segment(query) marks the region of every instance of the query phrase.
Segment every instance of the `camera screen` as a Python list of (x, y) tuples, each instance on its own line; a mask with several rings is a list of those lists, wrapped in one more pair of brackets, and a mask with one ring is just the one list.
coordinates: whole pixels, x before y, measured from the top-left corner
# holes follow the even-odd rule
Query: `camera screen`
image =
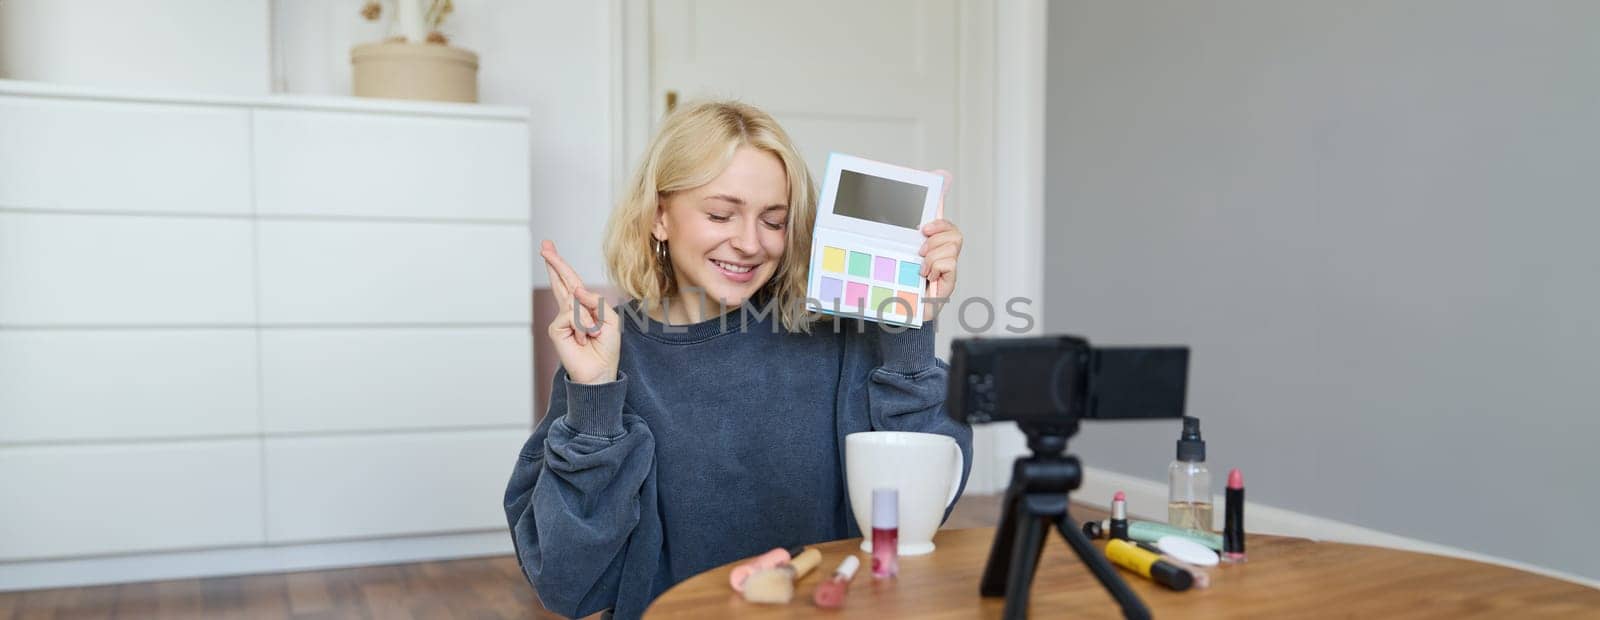
[(1189, 352), (1188, 347), (1091, 347), (1086, 339), (1074, 336), (1048, 336), (1011, 339), (956, 339), (952, 344), (949, 414), (955, 419), (971, 423), (1011, 420), (1038, 428), (1074, 422), (1081, 418), (1120, 419), (1182, 418), (1185, 406)]
[(997, 356), (994, 366), (998, 394), (997, 405), (1001, 411), (1015, 412), (1019, 415), (1046, 415), (1054, 413), (1067, 413), (1066, 404), (1059, 401), (1058, 393), (1075, 394), (1078, 388), (1073, 374), (1061, 372), (1062, 358), (1069, 353), (1057, 347), (1028, 349), (1022, 348), (1007, 351), (1008, 355)]
[(922, 210), (926, 200), (928, 187), (869, 175), (849, 170), (841, 170), (834, 206), (835, 214), (907, 228), (917, 228), (920, 222)]

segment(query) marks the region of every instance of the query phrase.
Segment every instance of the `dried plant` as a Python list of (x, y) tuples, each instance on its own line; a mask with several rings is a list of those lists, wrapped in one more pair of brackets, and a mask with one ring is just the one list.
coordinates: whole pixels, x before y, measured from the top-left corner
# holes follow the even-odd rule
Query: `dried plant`
[[(454, 10), (453, 0), (420, 0), (423, 6), (424, 22), (429, 31), (427, 35), (427, 43), (448, 44), (448, 37), (438, 30), (445, 20)], [(361, 16), (368, 21), (379, 21), (385, 13), (384, 0), (365, 0), (360, 12)], [(388, 12), (393, 15), (398, 12), (392, 10)]]
[(428, 0), (425, 15), (426, 22), (431, 30), (436, 32), (447, 16), (454, 12), (453, 0)]

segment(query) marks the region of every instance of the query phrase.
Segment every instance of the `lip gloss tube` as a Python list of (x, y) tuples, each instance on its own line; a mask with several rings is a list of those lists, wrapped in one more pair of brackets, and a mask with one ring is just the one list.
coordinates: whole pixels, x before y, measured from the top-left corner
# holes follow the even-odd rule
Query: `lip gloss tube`
[(881, 579), (892, 578), (898, 575), (898, 494), (895, 488), (878, 488), (873, 490), (872, 535), (872, 570), (874, 578)]
[(823, 608), (838, 608), (843, 606), (849, 584), (859, 565), (859, 559), (854, 555), (849, 555), (841, 563), (828, 580), (818, 585), (814, 591), (813, 601), (816, 606)]

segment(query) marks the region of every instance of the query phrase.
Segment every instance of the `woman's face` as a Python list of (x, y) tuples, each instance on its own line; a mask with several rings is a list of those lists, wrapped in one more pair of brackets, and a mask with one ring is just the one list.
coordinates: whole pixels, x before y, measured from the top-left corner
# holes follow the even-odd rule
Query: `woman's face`
[(785, 249), (788, 221), (788, 182), (782, 163), (773, 153), (745, 146), (736, 151), (728, 168), (719, 176), (703, 186), (674, 193), (661, 202), (653, 232), (657, 239), (665, 239), (680, 295), (696, 295), (689, 287), (705, 290), (705, 298), (732, 306), (742, 304), (773, 277)]

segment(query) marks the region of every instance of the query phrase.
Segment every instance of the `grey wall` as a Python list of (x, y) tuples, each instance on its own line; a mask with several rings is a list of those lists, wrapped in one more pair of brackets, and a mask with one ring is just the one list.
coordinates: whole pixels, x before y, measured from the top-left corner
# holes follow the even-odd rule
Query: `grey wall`
[[(1600, 438), (1600, 118), (1600, 2), (1413, 0), (1405, 2), (1119, 1), (1052, 1), (1049, 48), (1045, 328), (1108, 343), (1186, 343), (1193, 346), (1189, 411), (1203, 418), (1213, 471), (1241, 466), (1253, 501), (1600, 579), (1591, 527), (1600, 511), (1600, 470), (1593, 455)], [(1099, 423), (1086, 425), (1073, 447), (1089, 465), (1163, 481), (1178, 424)]]

